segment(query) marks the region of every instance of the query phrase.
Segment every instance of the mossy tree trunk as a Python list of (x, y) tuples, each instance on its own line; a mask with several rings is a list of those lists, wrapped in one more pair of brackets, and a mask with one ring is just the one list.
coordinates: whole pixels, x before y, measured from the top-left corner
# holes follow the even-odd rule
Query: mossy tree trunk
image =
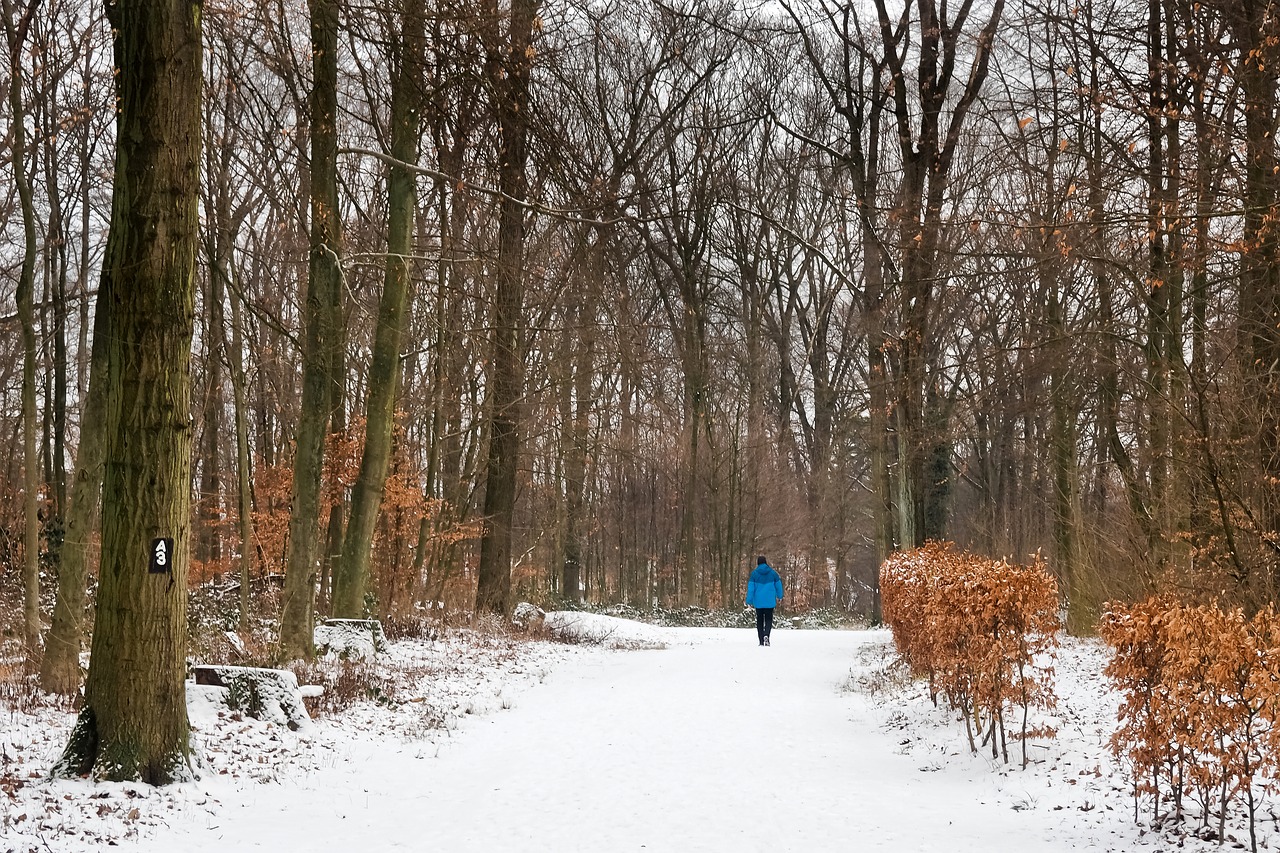
[(341, 223), (338, 210), (336, 113), (337, 109), (337, 81), (338, 3), (334, 0), (310, 0), (313, 71), (313, 89), (311, 97), (311, 204), (309, 279), (304, 308), (303, 373), (301, 407), (296, 435), (293, 486), (279, 652), (283, 659), (310, 658), (313, 654), (314, 606), (325, 435), (332, 409), (331, 344), (339, 332), (332, 305), (341, 288)]
[(106, 439), (106, 383), (111, 303), (108, 279), (100, 283), (94, 316), (88, 385), (81, 417), (79, 446), (76, 454), (72, 486), (66, 514), (66, 532), (59, 566), (55, 604), (40, 669), (40, 685), (45, 691), (68, 695), (79, 689), (81, 683), (80, 658), (92, 534), (98, 522)]
[[(350, 516), (344, 540), (340, 568), (334, 579), (332, 615), (343, 618), (358, 618), (364, 615), (364, 598), (368, 579), (372, 543), (392, 451), (401, 344), (407, 319), (411, 274), (410, 256), (417, 199), (414, 173), (406, 167), (391, 165), (387, 181), (389, 209), (386, 266), (368, 380), (365, 441), (360, 469), (353, 489)], [(401, 163), (417, 163), (420, 134), (420, 99), (424, 83), (421, 60), (425, 55), (424, 12), (422, 0), (401, 0), (401, 34), (391, 100), (391, 156)]]
[[(40, 670), (40, 687), (48, 692), (69, 695), (79, 690), (83, 680), (79, 660), (83, 634), (92, 534), (98, 523), (105, 447), (106, 375), (107, 345), (109, 341), (110, 298), (106, 295), (108, 280), (100, 282), (92, 322), (92, 342), (88, 344), (88, 292), (89, 240), (81, 239), (77, 289), (81, 295), (80, 352), (88, 351), (87, 378), (82, 367), (76, 382), (82, 397), (73, 479), (68, 500), (63, 505), (64, 537), (58, 560), (57, 591)], [(80, 142), (81, 235), (89, 232), (90, 134), (86, 130)]]
[(107, 4), (114, 40), (117, 101), (117, 144), (111, 222), (103, 268), (104, 290), (111, 302), (111, 333), (107, 364), (107, 444), (103, 492), (101, 577), (85, 702), (56, 773), (161, 784), (190, 777), (189, 728), (185, 699), (187, 572), (190, 546), (191, 406), (190, 369), (198, 221), (201, 84), (201, 4), (192, 0), (117, 0)]

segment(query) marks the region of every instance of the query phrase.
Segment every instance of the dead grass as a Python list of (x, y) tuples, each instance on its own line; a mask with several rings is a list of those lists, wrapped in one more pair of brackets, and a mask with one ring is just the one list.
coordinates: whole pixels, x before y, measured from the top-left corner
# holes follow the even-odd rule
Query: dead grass
[(324, 688), (323, 695), (304, 697), (308, 712), (314, 717), (338, 714), (359, 702), (369, 700), (377, 701), (378, 697), (385, 696), (390, 681), (378, 669), (377, 665), (364, 661), (342, 660), (321, 660), (310, 662), (296, 661), (287, 667), (295, 673), (300, 685), (318, 685)]
[(65, 697), (44, 692), (39, 686), (38, 674), (25, 672), (25, 662), (21, 659), (0, 659), (0, 709), (20, 713), (32, 713), (39, 709), (46, 708), (68, 711), (73, 711), (79, 697)]
[(890, 644), (871, 644), (861, 647), (857, 654), (859, 667), (850, 670), (850, 674), (844, 685), (845, 691), (861, 693), (873, 698), (881, 694), (891, 694), (907, 688), (913, 681), (910, 670), (905, 661)]
[(390, 641), (409, 639), (434, 640), (440, 637), (444, 627), (442, 618), (420, 614), (415, 614), (410, 616), (388, 617), (380, 619), (384, 634)]

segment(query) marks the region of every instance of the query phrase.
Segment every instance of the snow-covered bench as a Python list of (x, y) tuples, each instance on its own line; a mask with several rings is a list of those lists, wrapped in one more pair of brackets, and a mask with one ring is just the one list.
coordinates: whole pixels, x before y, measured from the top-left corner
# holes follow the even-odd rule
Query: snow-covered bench
[(376, 620), (338, 619), (327, 619), (315, 628), (313, 641), (318, 655), (331, 655), (350, 660), (371, 659), (387, 650), (387, 641), (380, 622)]
[(310, 726), (311, 721), (303, 701), (303, 693), (293, 672), (286, 670), (220, 665), (197, 665), (192, 668), (192, 676), (196, 685), (226, 689), (225, 704), (230, 710), (238, 710), (255, 719), (282, 724), (295, 731)]

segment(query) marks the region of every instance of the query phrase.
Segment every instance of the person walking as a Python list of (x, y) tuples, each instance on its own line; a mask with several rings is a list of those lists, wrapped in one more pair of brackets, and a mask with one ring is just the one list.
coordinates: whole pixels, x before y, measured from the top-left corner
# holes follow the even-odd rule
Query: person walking
[(769, 646), (774, 610), (783, 597), (783, 587), (781, 579), (777, 572), (769, 565), (765, 556), (758, 556), (756, 566), (749, 578), (745, 604), (755, 608), (757, 632), (760, 646)]

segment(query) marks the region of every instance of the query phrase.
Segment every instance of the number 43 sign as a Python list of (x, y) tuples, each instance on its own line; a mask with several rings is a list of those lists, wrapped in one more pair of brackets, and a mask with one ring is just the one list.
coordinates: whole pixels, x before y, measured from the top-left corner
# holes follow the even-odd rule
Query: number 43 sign
[(150, 550), (149, 573), (159, 573), (166, 574), (172, 571), (171, 565), (173, 554), (174, 540), (170, 538), (157, 538), (152, 540)]

